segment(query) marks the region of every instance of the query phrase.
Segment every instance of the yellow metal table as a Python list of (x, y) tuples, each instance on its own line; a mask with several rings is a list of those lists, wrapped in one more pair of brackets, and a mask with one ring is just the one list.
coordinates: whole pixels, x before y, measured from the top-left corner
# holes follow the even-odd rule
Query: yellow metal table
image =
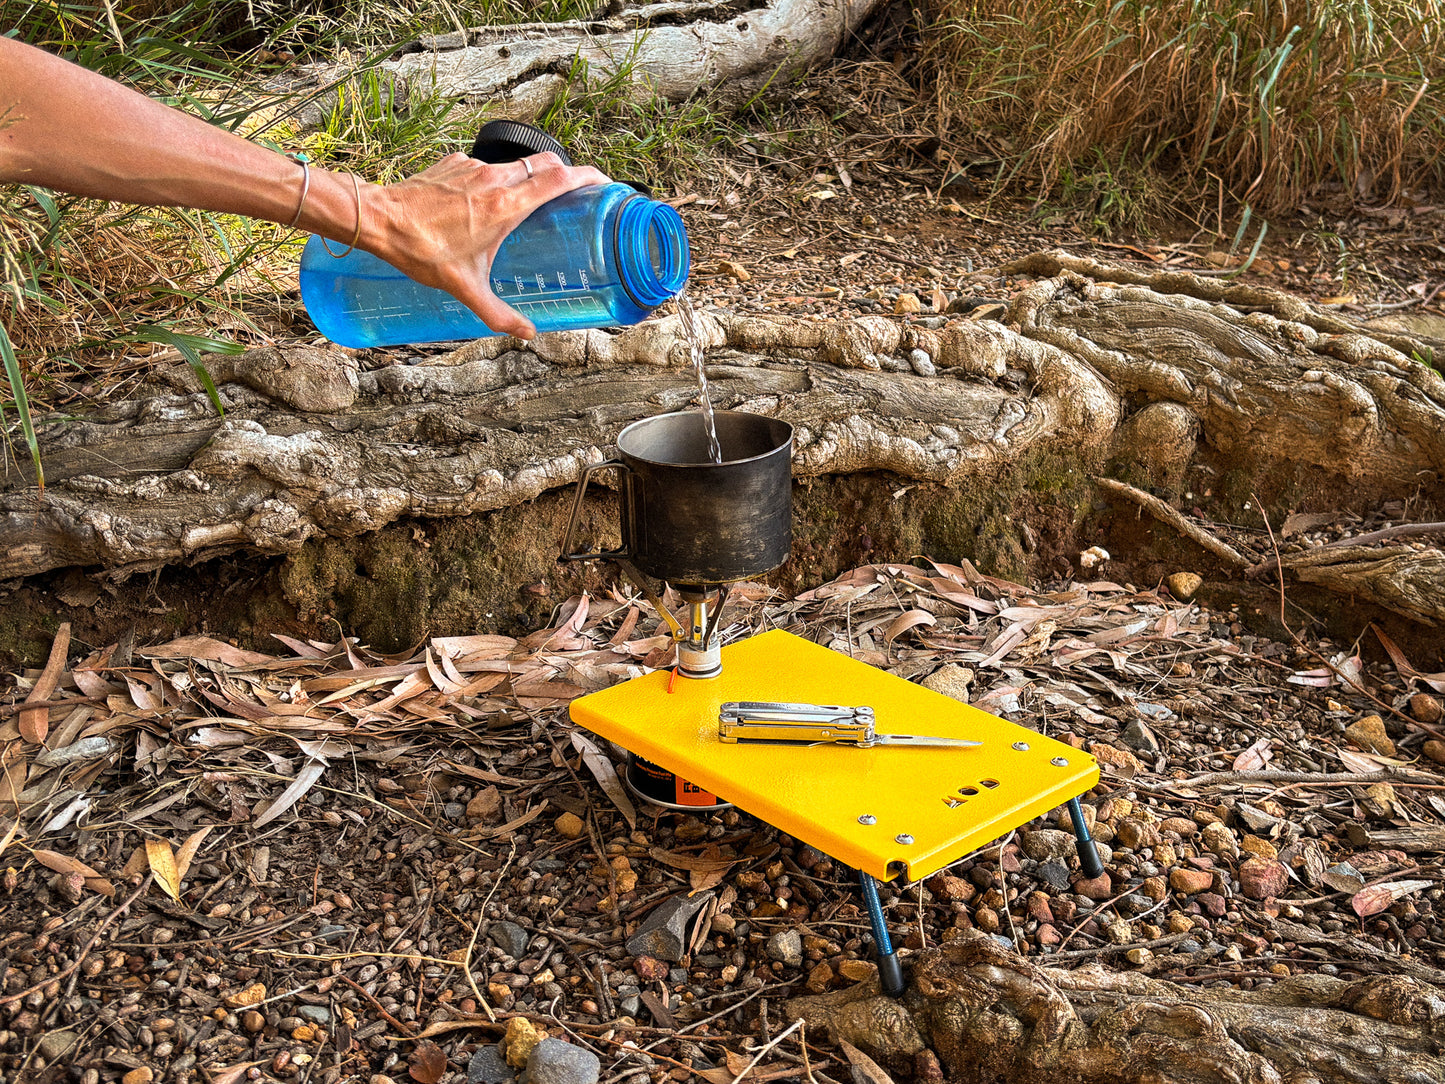
[[(1096, 761), (1082, 751), (784, 631), (773, 630), (724, 647), (721, 675), (705, 680), (689, 680), (660, 671), (572, 701), (570, 711), (573, 721), (857, 869), (880, 879), (921, 879), (1095, 786), (1100, 774)], [(978, 748), (723, 743), (718, 737), (719, 708), (729, 701), (772, 701), (873, 707), (879, 734), (901, 733), (972, 739), (982, 743)]]

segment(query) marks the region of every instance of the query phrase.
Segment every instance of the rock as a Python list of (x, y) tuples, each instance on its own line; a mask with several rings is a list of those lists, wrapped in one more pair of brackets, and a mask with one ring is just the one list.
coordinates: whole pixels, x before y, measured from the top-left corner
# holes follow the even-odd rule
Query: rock
[(1192, 819), (1184, 817), (1169, 817), (1161, 821), (1159, 825), (1161, 832), (1172, 833), (1182, 837), (1192, 835), (1198, 831), (1198, 826)]
[(329, 1025), (331, 1021), (331, 1012), (329, 1008), (323, 1005), (302, 1004), (296, 1012), (301, 1017), (323, 1026)]
[(150, 1067), (142, 1066), (125, 1073), (121, 1079), (122, 1084), (150, 1084), (155, 1078), (154, 1072)]
[(450, 821), (459, 823), (465, 818), (466, 808), (461, 802), (446, 802), (443, 808), (443, 815)]
[(585, 823), (576, 814), (569, 812), (564, 812), (555, 820), (554, 825), (559, 834), (564, 838), (570, 840), (580, 839), (585, 832)]
[(469, 819), (480, 821), (488, 819), (500, 811), (501, 807), (501, 797), (499, 789), (495, 786), (487, 786), (478, 793), (467, 803), (466, 814)]
[(868, 960), (846, 959), (838, 963), (837, 973), (840, 977), (849, 982), (858, 983), (873, 977), (876, 973), (877, 967), (874, 962)]
[(969, 703), (969, 687), (975, 676), (974, 670), (955, 663), (950, 663), (942, 666), (922, 679), (921, 684), (925, 687), (948, 696), (963, 703)]
[(524, 958), (529, 940), (529, 933), (518, 924), (507, 920), (500, 920), (490, 924), (487, 933), (488, 938), (506, 955), (516, 959)]
[(601, 1065), (600, 1060), (595, 1054), (571, 1043), (549, 1037), (537, 1044), (528, 1058), (524, 1078), (525, 1084), (596, 1084), (600, 1075)]
[(1273, 859), (1277, 857), (1277, 850), (1274, 845), (1267, 840), (1255, 835), (1246, 835), (1239, 843), (1240, 850), (1264, 859)]
[(909, 361), (912, 369), (918, 375), (928, 377), (935, 376), (937, 372), (934, 362), (925, 351), (916, 348), (909, 351)]
[(976, 893), (977, 889), (969, 882), (963, 878), (945, 873), (941, 873), (927, 879), (926, 886), (936, 899), (946, 902), (968, 902)]
[(1159, 841), (1159, 833), (1156, 827), (1145, 823), (1134, 817), (1126, 817), (1115, 826), (1115, 841), (1122, 845), (1136, 851), (1152, 846)]
[(1243, 862), (1238, 870), (1242, 894), (1249, 899), (1262, 900), (1278, 897), (1286, 891), (1289, 885), (1289, 878), (1286, 868), (1279, 862), (1272, 859), (1252, 858)]
[(1040, 864), (1035, 872), (1043, 882), (1057, 891), (1063, 891), (1069, 887), (1070, 872), (1066, 864), (1059, 861), (1049, 861)]
[(638, 977), (646, 981), (664, 981), (668, 978), (669, 966), (666, 962), (645, 955), (636, 958), (633, 963), (633, 968)]
[(1205, 892), (1212, 888), (1214, 880), (1213, 874), (1208, 871), (1183, 868), (1172, 870), (1169, 876), (1169, 885), (1174, 891), (1189, 895)]
[(1107, 873), (1105, 873), (1096, 878), (1079, 880), (1073, 883), (1073, 891), (1087, 899), (1099, 901), (1111, 898), (1114, 894), (1112, 883)]
[(1053, 924), (1054, 918), (1047, 894), (1039, 891), (1030, 892), (1025, 903), (1028, 916), (1042, 924)]
[(920, 313), (924, 307), (916, 294), (909, 292), (904, 292), (899, 294), (894, 303), (894, 314), (901, 315)]
[(254, 1034), (261, 1032), (264, 1028), (266, 1023), (264, 1015), (258, 1011), (253, 1009), (245, 1012), (242, 1018), (242, 1025), (247, 1032)]
[(257, 982), (237, 993), (229, 996), (225, 1000), (225, 1004), (232, 1009), (252, 1007), (264, 1001), (267, 995), (267, 989), (264, 984)]
[[(1072, 835), (1074, 827), (1072, 814), (1069, 805), (1065, 804), (1056, 811), (1055, 821), (1059, 829), (1066, 831)], [(1081, 803), (1080, 807), (1083, 813), (1083, 820), (1086, 828), (1092, 832), (1096, 827), (1098, 818), (1095, 806)]]
[(1423, 751), (1426, 757), (1438, 764), (1445, 764), (1445, 743), (1437, 740), (1432, 740), (1424, 742)]
[(773, 934), (768, 940), (766, 948), (767, 955), (772, 959), (783, 963), (786, 967), (795, 968), (801, 966), (803, 959), (803, 948), (801, 935), (793, 928)]
[(1112, 943), (1120, 945), (1127, 944), (1133, 940), (1133, 928), (1125, 921), (1116, 921), (1106, 924), (1103, 931), (1107, 940)]
[(41, 1037), (37, 1045), (37, 1051), (48, 1063), (56, 1061), (65, 1055), (80, 1041), (80, 1037), (76, 1032), (66, 1029), (61, 1029), (48, 1032)]
[(1200, 894), (1195, 898), (1211, 917), (1222, 917), (1228, 909), (1228, 901), (1220, 894), (1213, 892), (1205, 892)]
[(695, 896), (679, 895), (671, 897), (651, 912), (638, 929), (626, 942), (627, 951), (634, 956), (649, 956), (675, 963), (681, 961), (688, 945), (687, 929), (694, 916), (714, 895), (708, 891)]
[(1120, 737), (1123, 742), (1139, 752), (1152, 756), (1156, 755), (1162, 750), (1157, 738), (1149, 727), (1141, 719), (1132, 719), (1121, 733)]
[(1235, 857), (1238, 853), (1238, 846), (1232, 831), (1220, 822), (1214, 822), (1204, 826), (1201, 835), (1203, 845), (1210, 852), (1222, 857)]
[(1345, 739), (1363, 751), (1388, 756), (1395, 756), (1395, 746), (1386, 732), (1383, 721), (1379, 715), (1368, 715), (1349, 725), (1344, 732)]
[(1140, 894), (1150, 900), (1157, 902), (1164, 899), (1168, 892), (1168, 883), (1164, 877), (1155, 876), (1145, 878), (1139, 887)]
[(834, 973), (830, 965), (826, 962), (819, 962), (809, 973), (806, 983), (807, 988), (814, 993), (822, 993), (829, 989), (834, 978)]
[(1020, 845), (1025, 855), (1037, 862), (1058, 861), (1067, 862), (1069, 858), (1076, 854), (1076, 841), (1073, 833), (1050, 829), (1040, 829), (1020, 835)]
[(520, 1017), (513, 1017), (508, 1020), (501, 1044), (505, 1064), (515, 1069), (525, 1068), (533, 1051), (545, 1038), (545, 1032), (540, 1031), (527, 1019)]
[(1151, 950), (1141, 947), (1128, 950), (1125, 954), (1126, 960), (1133, 965), (1140, 966), (1152, 960), (1153, 954)]
[(716, 273), (725, 276), (730, 277), (741, 283), (751, 282), (752, 275), (741, 264), (727, 260), (720, 260), (717, 266)]
[(1035, 932), (1035, 939), (1040, 946), (1047, 946), (1058, 945), (1062, 940), (1062, 936), (1054, 925), (1045, 923), (1039, 926)]
[(1412, 715), (1415, 719), (1423, 723), (1432, 724), (1440, 722), (1445, 713), (1445, 708), (1439, 699), (1427, 693), (1421, 692), (1412, 695), (1409, 700), (1409, 708)]
[(501, 1052), (496, 1045), (489, 1044), (478, 1048), (471, 1057), (467, 1067), (467, 1084), (511, 1084), (515, 1077), (515, 1071), (507, 1065)]
[(1204, 582), (1202, 577), (1192, 572), (1177, 572), (1167, 576), (1165, 582), (1170, 592), (1175, 598), (1186, 602), (1192, 600)]
[(1093, 743), (1087, 749), (1100, 763), (1115, 769), (1119, 774), (1132, 777), (1140, 772), (1143, 766), (1135, 755), (1131, 752), (1101, 743)]

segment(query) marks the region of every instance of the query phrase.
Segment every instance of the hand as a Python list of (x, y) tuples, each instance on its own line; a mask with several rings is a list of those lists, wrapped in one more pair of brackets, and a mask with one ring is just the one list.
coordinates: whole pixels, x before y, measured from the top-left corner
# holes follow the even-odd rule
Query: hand
[(592, 167), (566, 167), (554, 153), (540, 153), (514, 163), (487, 164), (457, 152), (397, 184), (365, 189), (361, 246), (423, 284), (442, 289), (467, 305), (493, 330), (529, 339), (537, 333), (532, 323), (497, 297), (490, 288), (489, 269), (504, 238), (538, 207), (563, 193), (589, 185), (609, 183), (606, 176)]

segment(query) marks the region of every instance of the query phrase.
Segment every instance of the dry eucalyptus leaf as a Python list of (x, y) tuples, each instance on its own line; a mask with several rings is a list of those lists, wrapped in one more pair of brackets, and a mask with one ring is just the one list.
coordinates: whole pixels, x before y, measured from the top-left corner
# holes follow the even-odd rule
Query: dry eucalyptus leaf
[(409, 1059), (408, 1072), (412, 1079), (421, 1084), (438, 1084), (447, 1069), (447, 1056), (439, 1045), (429, 1040), (424, 1040), (416, 1044)]
[(327, 766), (326, 760), (310, 759), (300, 770), (291, 783), (253, 822), (253, 827), (258, 828), (276, 819), (297, 803), (323, 774)]
[(1386, 910), (1392, 903), (1404, 896), (1433, 886), (1435, 882), (1424, 880), (1405, 880), (1368, 886), (1355, 894), (1351, 900), (1351, 907), (1360, 918), (1368, 917)]
[(583, 761), (610, 799), (623, 815), (630, 829), (636, 829), (636, 810), (610, 759), (603, 754), (594, 743), (579, 731), (573, 730), (571, 737), (573, 747), (581, 754)]
[(164, 840), (147, 839), (145, 845), (148, 863), (157, 883), (168, 896), (178, 901), (180, 892), (180, 876), (175, 856), (170, 844)]
[[(64, 667), (71, 637), (71, 626), (68, 621), (59, 626), (46, 664), (26, 698), (26, 703), (48, 701), (54, 693)], [(19, 734), (27, 741), (43, 745), (48, 734), (49, 724), (49, 708), (43, 707), (20, 711), (18, 722)]]
[(214, 826), (208, 825), (198, 829), (189, 836), (176, 856), (177, 878), (177, 884), (184, 880), (191, 864), (201, 844)]
[(859, 1075), (870, 1084), (894, 1084), (893, 1079), (876, 1062), (861, 1051), (844, 1040), (840, 1039), (839, 1044), (855, 1071), (855, 1075)]
[(1233, 763), (1233, 771), (1253, 771), (1263, 769), (1271, 758), (1270, 745), (1271, 739), (1263, 737), (1256, 741), (1236, 757)]

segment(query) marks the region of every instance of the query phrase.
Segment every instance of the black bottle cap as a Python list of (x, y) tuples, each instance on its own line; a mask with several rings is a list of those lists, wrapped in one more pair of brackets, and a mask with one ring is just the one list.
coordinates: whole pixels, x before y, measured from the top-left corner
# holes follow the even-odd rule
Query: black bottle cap
[(471, 157), (492, 164), (514, 162), (536, 153), (549, 152), (557, 155), (565, 165), (573, 165), (572, 161), (561, 144), (543, 129), (525, 123), (506, 120), (494, 120), (484, 125), (479, 132), (470, 153)]

